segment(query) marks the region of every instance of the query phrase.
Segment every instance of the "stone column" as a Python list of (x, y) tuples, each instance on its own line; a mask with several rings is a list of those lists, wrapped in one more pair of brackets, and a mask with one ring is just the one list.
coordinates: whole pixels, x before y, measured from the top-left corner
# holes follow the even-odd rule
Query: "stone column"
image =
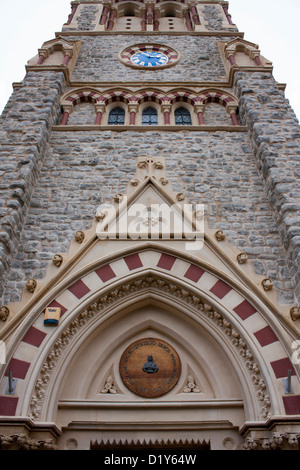
[(66, 125), (68, 121), (68, 119), (73, 110), (73, 106), (70, 106), (67, 105), (63, 106), (63, 115), (61, 125)]
[(236, 63), (234, 55), (230, 54), (232, 55), (228, 55), (230, 56), (228, 57), (231, 64), (232, 65), (236, 65)]
[(46, 50), (41, 50), (41, 48), (38, 52), (39, 54), (39, 58), (37, 63), (40, 65), (43, 64), (44, 60), (48, 57), (48, 54)]
[(66, 24), (68, 24), (69, 25), (72, 21), (77, 9), (78, 5), (73, 5), (75, 6), (72, 6), (71, 12), (69, 16), (68, 15), (68, 20)]
[(231, 116), (232, 124), (236, 126), (236, 125), (240, 125), (239, 124), (236, 112), (236, 106), (232, 107), (228, 107), (227, 105), (227, 111), (230, 115)]
[(254, 60), (257, 66), (262, 66), (262, 63), (260, 59), (260, 51), (255, 51), (251, 52), (250, 56), (252, 60)]
[(194, 109), (198, 117), (198, 121), (199, 125), (203, 125), (204, 123), (204, 110), (205, 106), (203, 105), (196, 105)]
[(170, 122), (171, 104), (167, 103), (169, 104), (162, 104), (161, 107), (164, 117), (164, 124), (169, 126)]
[(232, 66), (235, 65), (236, 65), (235, 54), (234, 56), (235, 52), (235, 49), (231, 49), (227, 48), (229, 49), (225, 49), (225, 53), (227, 58), (230, 62)]
[(65, 49), (67, 50), (63, 50), (64, 56), (63, 64), (66, 65), (68, 65), (70, 58), (72, 57), (73, 51), (72, 49)]
[(159, 29), (159, 17), (157, 12), (155, 10), (154, 13), (154, 20), (153, 25), (154, 31), (158, 31)]
[(107, 30), (111, 30), (110, 31), (113, 29), (116, 16), (116, 12), (115, 10), (111, 10), (108, 22)]
[(141, 29), (142, 31), (146, 31), (147, 15), (146, 11), (145, 9), (142, 13), (141, 20)]
[(190, 9), (191, 15), (191, 16), (195, 25), (199, 25), (200, 23), (200, 21), (198, 13), (196, 8), (193, 4), (193, 7), (192, 5)]
[(152, 25), (153, 24), (154, 14), (154, 9), (152, 4), (148, 4), (147, 7), (147, 23), (148, 25)]
[(231, 25), (233, 24), (231, 16), (228, 11), (228, 10), (227, 6), (223, 5), (223, 9), (229, 24)]
[(135, 125), (136, 121), (136, 116), (138, 109), (138, 104), (129, 104), (128, 107), (130, 115), (130, 120), (129, 124), (131, 125)]
[(100, 125), (102, 120), (103, 115), (105, 111), (105, 105), (97, 105), (96, 103), (95, 107), (96, 113), (96, 120), (95, 124), (98, 125)]
[(190, 31), (193, 31), (193, 27), (192, 24), (189, 10), (186, 10), (184, 14), (184, 15), (186, 22), (187, 29)]
[(107, 5), (104, 5), (103, 10), (102, 12), (100, 21), (100, 25), (105, 25), (107, 21), (110, 9), (109, 8)]

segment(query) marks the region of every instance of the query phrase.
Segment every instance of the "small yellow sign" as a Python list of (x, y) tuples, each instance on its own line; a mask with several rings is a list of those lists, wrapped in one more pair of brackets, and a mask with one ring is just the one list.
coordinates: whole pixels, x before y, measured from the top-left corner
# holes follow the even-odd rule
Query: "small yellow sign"
[(44, 320), (44, 325), (46, 325), (55, 326), (59, 324), (60, 317), (61, 313), (61, 308), (57, 307), (49, 307), (45, 309)]

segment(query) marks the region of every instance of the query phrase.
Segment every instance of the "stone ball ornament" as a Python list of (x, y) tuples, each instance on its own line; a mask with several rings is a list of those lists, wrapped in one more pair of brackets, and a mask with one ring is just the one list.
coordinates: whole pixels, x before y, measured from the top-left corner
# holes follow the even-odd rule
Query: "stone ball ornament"
[(85, 237), (85, 235), (83, 231), (80, 230), (76, 232), (75, 235), (75, 239), (78, 243), (82, 243)]
[(225, 240), (226, 237), (224, 232), (222, 230), (218, 230), (217, 232), (216, 230), (215, 236), (217, 240), (217, 241), (221, 241)]
[(273, 283), (271, 279), (267, 278), (262, 281), (263, 290), (268, 291), (272, 290), (273, 286)]
[(35, 279), (31, 278), (26, 282), (26, 284), (27, 290), (31, 293), (33, 293), (35, 290), (37, 286), (37, 281)]
[(59, 254), (55, 254), (57, 255), (54, 255), (52, 260), (54, 264), (58, 267), (61, 266), (61, 265), (63, 261), (63, 257)]
[(0, 320), (2, 321), (6, 321), (9, 315), (9, 308), (6, 306), (2, 305), (0, 308)]

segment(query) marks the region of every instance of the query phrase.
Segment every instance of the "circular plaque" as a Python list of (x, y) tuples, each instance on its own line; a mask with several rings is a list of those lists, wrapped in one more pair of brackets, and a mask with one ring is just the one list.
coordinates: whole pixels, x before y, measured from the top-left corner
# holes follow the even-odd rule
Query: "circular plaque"
[(147, 398), (154, 398), (162, 396), (172, 389), (176, 384), (180, 376), (181, 366), (179, 357), (173, 347), (163, 340), (152, 338), (145, 338), (134, 342), (123, 352), (120, 362), (120, 371), (121, 377), (124, 383), (131, 391), (140, 396)]

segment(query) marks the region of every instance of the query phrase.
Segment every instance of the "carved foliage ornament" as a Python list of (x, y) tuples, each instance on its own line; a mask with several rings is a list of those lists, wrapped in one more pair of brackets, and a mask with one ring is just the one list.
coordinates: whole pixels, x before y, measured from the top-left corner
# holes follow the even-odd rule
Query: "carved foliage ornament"
[(259, 367), (255, 360), (254, 355), (240, 333), (235, 329), (227, 318), (207, 303), (199, 296), (172, 282), (150, 275), (136, 279), (115, 288), (103, 295), (81, 312), (74, 318), (62, 332), (59, 337), (55, 342), (40, 370), (38, 378), (36, 382), (30, 405), (31, 411), (31, 418), (36, 421), (40, 418), (46, 392), (52, 373), (56, 366), (65, 349), (80, 330), (83, 327), (96, 315), (102, 313), (113, 304), (120, 301), (126, 297), (142, 290), (150, 288), (159, 292), (164, 292), (175, 297), (178, 301), (186, 303), (189, 307), (197, 311), (200, 315), (204, 315), (212, 322), (220, 328), (229, 339), (243, 361), (254, 386), (261, 416), (266, 419), (269, 416), (271, 403), (264, 380)]
[(0, 450), (56, 450), (57, 448), (51, 439), (47, 440), (39, 440), (39, 441), (31, 439), (25, 434), (14, 434), (12, 435), (0, 435)]
[(31, 278), (26, 282), (26, 284), (27, 290), (31, 293), (33, 293), (37, 286), (37, 281), (35, 279)]
[(1, 306), (0, 309), (0, 320), (2, 321), (6, 321), (9, 315), (9, 311), (8, 307), (4, 306)]
[(243, 446), (243, 450), (280, 450), (278, 449), (285, 450), (299, 450), (300, 444), (300, 434), (292, 433), (281, 433), (276, 432), (269, 438), (248, 438)]

